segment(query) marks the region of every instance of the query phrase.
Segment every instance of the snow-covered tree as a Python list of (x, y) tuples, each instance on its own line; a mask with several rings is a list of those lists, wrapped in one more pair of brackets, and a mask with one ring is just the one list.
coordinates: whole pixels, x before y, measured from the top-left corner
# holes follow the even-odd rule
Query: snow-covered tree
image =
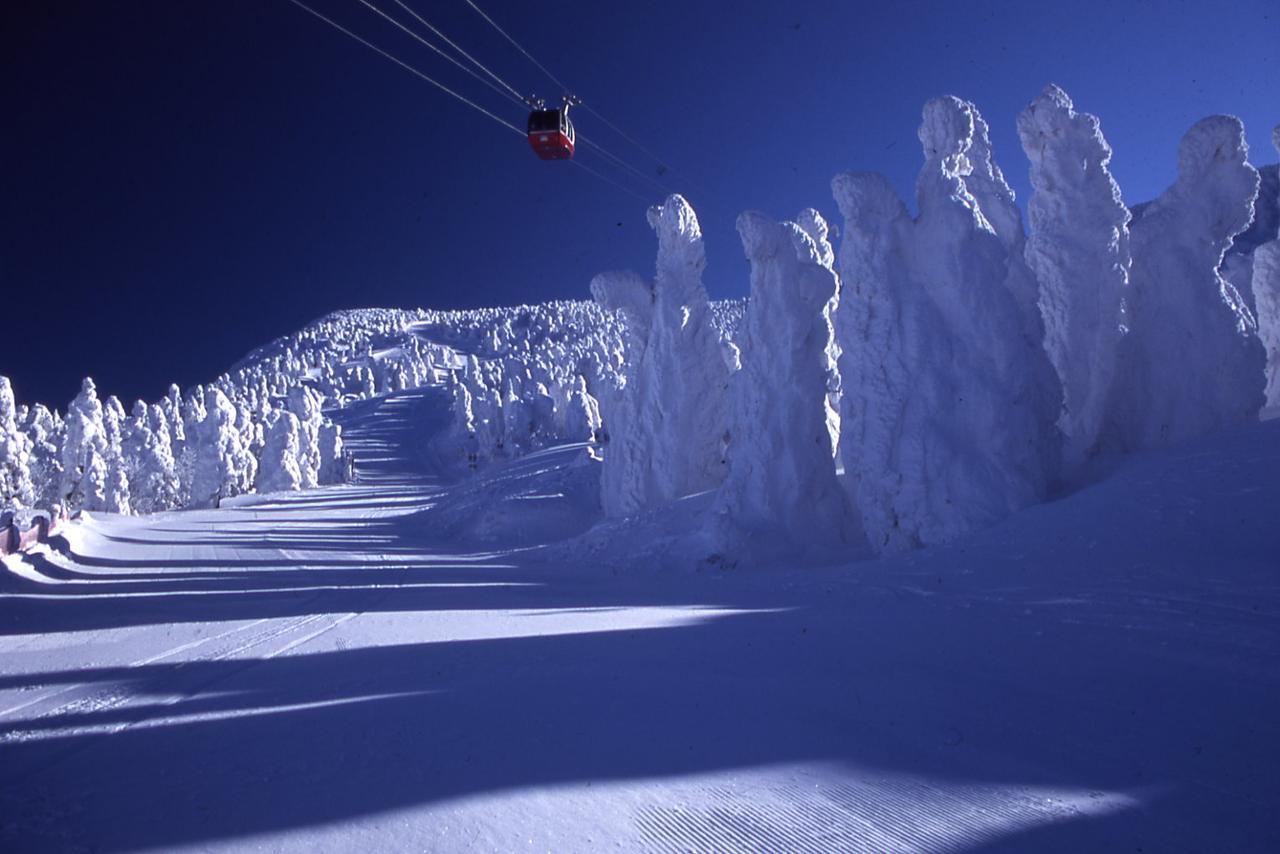
[(0, 375), (0, 506), (31, 506), (35, 500), (35, 492), (29, 469), (30, 443), (26, 435), (19, 430), (16, 404), (10, 380)]
[[(624, 310), (629, 328), (641, 326), (645, 312), (636, 310), (647, 289), (652, 297), (644, 343), (637, 356), (627, 354), (626, 380), (619, 394), (630, 399), (625, 405), (625, 426), (608, 414), (610, 443), (604, 454), (625, 458), (602, 476), (602, 494), (607, 513), (626, 514), (718, 485), (724, 478), (724, 449), (727, 437), (727, 389), (729, 372), (716, 330), (711, 323), (706, 292), (701, 279), (706, 260), (701, 231), (694, 211), (680, 195), (671, 195), (663, 205), (649, 209), (648, 220), (659, 241), (656, 276), (652, 287), (638, 286), (634, 277), (614, 274), (593, 281), (593, 292), (604, 307)], [(629, 474), (623, 479), (615, 477), (624, 470)]]
[(588, 391), (585, 378), (579, 374), (574, 381), (565, 404), (564, 436), (571, 441), (596, 441), (601, 426), (601, 418), (598, 402)]
[(645, 432), (640, 409), (647, 403), (639, 388), (643, 382), (640, 367), (644, 364), (654, 310), (653, 284), (631, 272), (601, 273), (593, 278), (590, 287), (594, 298), (603, 308), (621, 314), (627, 334), (625, 356), (617, 386), (606, 390), (599, 399), (604, 430), (607, 436), (601, 475), (601, 497), (605, 514), (612, 516), (625, 516), (641, 511), (650, 501), (651, 490), (648, 484), (651, 461), (652, 434)]
[(261, 455), (255, 485), (258, 492), (277, 492), (298, 490), (302, 487), (303, 477), (298, 463), (300, 456), (300, 424), (297, 416), (287, 410), (280, 410), (269, 415), (265, 444)]
[(841, 346), (842, 405), (841, 450), (849, 489), (873, 548), (884, 552), (941, 542), (1042, 499), (1058, 467), (1061, 437), (1055, 424), (1062, 399), (1056, 376), (1037, 339), (1034, 282), (1022, 259), (1021, 225), (1010, 192), (991, 161), (985, 126), (973, 105), (950, 96), (927, 103), (919, 136), (927, 159), (916, 185), (920, 216), (913, 221), (887, 179), (874, 173), (847, 173), (833, 180), (834, 195), (846, 220), (839, 260), (843, 291), (835, 325)]
[(1124, 320), (1123, 307), (1130, 272), (1129, 213), (1108, 167), (1112, 152), (1094, 115), (1077, 112), (1067, 93), (1051, 84), (1020, 114), (1017, 124), (1022, 146), (1031, 162), (1030, 178), (1034, 191), (1029, 203), (1031, 231), (1025, 254), (1040, 283), (1040, 306), (1046, 325), (1045, 347), (1063, 385), (1064, 407), (1059, 423), (1064, 435), (1064, 465), (1076, 470), (1096, 452), (1114, 376)]
[(131, 510), (138, 513), (152, 513), (181, 506), (176, 462), (173, 456), (169, 420), (161, 405), (148, 406), (142, 401), (137, 401), (125, 431), (123, 451), (129, 485)]
[(319, 476), (321, 465), (319, 442), (320, 429), (324, 420), (322, 412), (322, 401), (315, 391), (305, 386), (299, 385), (290, 389), (288, 397), (288, 409), (297, 417), (299, 424), (299, 449), (298, 463), (302, 478), (302, 488), (313, 488), (319, 484)]
[(801, 211), (795, 222), (813, 242), (819, 256), (819, 263), (833, 272), (836, 282), (836, 290), (823, 309), (823, 317), (829, 331), (826, 353), (827, 371), (827, 396), (825, 401), (826, 419), (834, 456), (838, 457), (838, 449), (840, 430), (840, 409), (841, 385), (839, 369), (840, 346), (834, 331), (834, 322), (840, 299), (840, 283), (835, 262), (835, 253), (829, 238), (830, 229), (825, 219), (816, 209), (808, 208)]
[[(1258, 247), (1253, 253), (1252, 266), (1252, 289), (1256, 303), (1259, 336), (1266, 349), (1266, 406), (1271, 407), (1280, 407), (1280, 237)], [(1280, 152), (1280, 125), (1272, 131), (1272, 142)], [(1277, 198), (1275, 216), (1280, 222), (1280, 198)]]
[(61, 495), (65, 498), (68, 509), (73, 511), (78, 509), (101, 510), (106, 507), (108, 474), (108, 445), (103, 416), (103, 407), (97, 396), (96, 387), (91, 378), (85, 377), (81, 390), (69, 406), (66, 421), (66, 435), (63, 446)]
[(843, 543), (846, 532), (844, 499), (836, 478), (826, 412), (830, 326), (823, 311), (836, 292), (836, 277), (818, 245), (795, 223), (776, 223), (761, 214), (748, 211), (738, 218), (737, 226), (751, 269), (751, 290), (741, 343), (741, 370), (731, 380), (729, 471), (714, 505), (716, 547), (736, 561), (770, 551)]
[(1213, 116), (1196, 123), (1182, 138), (1178, 154), (1178, 179), (1131, 222), (1132, 275), (1127, 305), (1129, 330), (1120, 347), (1119, 371), (1111, 406), (1117, 441), (1122, 450), (1134, 450), (1178, 442), (1227, 425), (1256, 417), (1264, 402), (1266, 352), (1258, 337), (1256, 321), (1238, 291), (1220, 275), (1219, 266), (1234, 236), (1250, 223), (1259, 182), (1258, 172), (1248, 164), (1243, 124), (1235, 117)]
[(223, 499), (250, 491), (256, 476), (257, 465), (243, 438), (235, 428), (236, 409), (221, 390), (212, 386), (204, 391), (204, 418), (195, 428), (196, 438), (191, 493), (191, 501), (197, 504), (216, 503)]
[(65, 428), (59, 416), (41, 404), (35, 404), (28, 411), (21, 425), (28, 447), (28, 470), (33, 490), (32, 506), (50, 510), (64, 501), (61, 490), (62, 472), (62, 446)]
[(347, 475), (341, 427), (326, 418), (318, 431), (318, 447), (320, 466), (317, 479), (321, 485), (339, 484), (346, 481)]

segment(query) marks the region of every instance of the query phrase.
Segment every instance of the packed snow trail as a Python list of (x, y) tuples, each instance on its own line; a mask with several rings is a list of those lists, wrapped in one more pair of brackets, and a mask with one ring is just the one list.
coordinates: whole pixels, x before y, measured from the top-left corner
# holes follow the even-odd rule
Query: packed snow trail
[[(216, 510), (90, 520), (73, 527), (67, 548), (12, 564), (0, 579), (0, 851), (274, 850), (583, 851), (1277, 851), (1280, 672), (1280, 532), (1280, 421), (1137, 458), (1110, 480), (1058, 502), (1033, 508), (958, 544), (844, 568), (715, 573), (663, 565), (630, 568), (650, 544), (624, 525), (604, 550), (585, 539), (542, 552), (524, 546), (571, 515), (583, 467), (580, 448), (553, 449), (454, 485), (434, 476), (422, 450), (447, 401), (432, 387), (367, 401), (343, 414), (359, 481), (349, 486), (235, 500)], [(434, 520), (473, 511), (494, 524), (445, 537)], [(504, 517), (523, 547), (502, 543)]]

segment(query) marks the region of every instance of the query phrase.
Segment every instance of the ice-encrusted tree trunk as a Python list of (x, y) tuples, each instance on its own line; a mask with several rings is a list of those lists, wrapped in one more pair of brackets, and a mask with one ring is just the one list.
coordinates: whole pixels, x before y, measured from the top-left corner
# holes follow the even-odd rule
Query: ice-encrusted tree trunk
[(36, 500), (29, 470), (30, 443), (25, 434), (18, 429), (16, 404), (10, 381), (6, 376), (0, 376), (0, 506), (30, 506)]
[(823, 311), (836, 292), (836, 277), (816, 242), (796, 222), (777, 223), (754, 211), (739, 216), (737, 226), (751, 269), (751, 289), (741, 337), (741, 370), (731, 378), (728, 473), (713, 505), (715, 547), (733, 563), (774, 550), (834, 546), (846, 541), (845, 499), (836, 478), (825, 407), (828, 388), (828, 351), (832, 329)]
[[(631, 274), (609, 274), (592, 282), (593, 294), (605, 308), (622, 308), (633, 336), (644, 326), (644, 343), (628, 355), (620, 401), (606, 407), (605, 417), (610, 439), (602, 481), (602, 500), (609, 515), (625, 515), (716, 486), (723, 480), (727, 422), (727, 388), (729, 373), (717, 333), (710, 320), (707, 295), (701, 279), (706, 255), (696, 214), (683, 197), (674, 195), (648, 211), (648, 220), (659, 240), (656, 275), (651, 287)], [(648, 324), (638, 308), (647, 302)], [(623, 458), (617, 463), (606, 462), (611, 453)]]
[(1119, 448), (1130, 451), (1173, 443), (1256, 417), (1265, 400), (1265, 351), (1259, 339), (1255, 319), (1234, 287), (1220, 275), (1219, 267), (1233, 237), (1250, 224), (1259, 181), (1257, 170), (1248, 164), (1243, 125), (1237, 117), (1211, 116), (1196, 123), (1184, 136), (1178, 149), (1178, 180), (1131, 223), (1132, 273), (1127, 307), (1129, 332), (1123, 339), (1111, 408)]
[(103, 417), (103, 407), (97, 396), (96, 387), (91, 378), (83, 379), (81, 391), (69, 406), (66, 421), (66, 434), (63, 446), (62, 479), (60, 490), (69, 510), (100, 510), (105, 507), (108, 476), (107, 442)]
[(1064, 468), (1074, 472), (1096, 453), (1115, 372), (1118, 349), (1125, 321), (1123, 307), (1131, 263), (1128, 226), (1130, 216), (1108, 167), (1112, 152), (1094, 115), (1077, 112), (1069, 96), (1057, 86), (1049, 85), (1018, 117), (1017, 127), (1023, 148), (1031, 163), (1030, 178), (1034, 191), (1029, 202), (1031, 233), (1025, 249), (1026, 259), (1040, 283), (1040, 308), (1046, 328), (1045, 347), (1062, 384), (1064, 404), (1059, 423), (1064, 435)]
[[(1253, 253), (1252, 286), (1256, 303), (1259, 336), (1266, 350), (1266, 376), (1265, 397), (1267, 407), (1280, 407), (1280, 237), (1260, 246)], [(1280, 152), (1280, 125), (1272, 131), (1272, 143)], [(1277, 199), (1277, 214), (1280, 219), (1280, 199)]]
[(1061, 435), (1056, 425), (1062, 393), (1051, 364), (1038, 343), (1034, 281), (1022, 258), (1021, 222), (1007, 187), (992, 163), (984, 125), (974, 105), (949, 96), (926, 104), (919, 136), (927, 159), (916, 185), (920, 216), (913, 221), (886, 178), (871, 173), (837, 175), (832, 188), (846, 222), (839, 263), (843, 288), (836, 326), (841, 346), (842, 403), (841, 448), (850, 493), (873, 549), (888, 552), (944, 541), (1044, 498), (1060, 464)]

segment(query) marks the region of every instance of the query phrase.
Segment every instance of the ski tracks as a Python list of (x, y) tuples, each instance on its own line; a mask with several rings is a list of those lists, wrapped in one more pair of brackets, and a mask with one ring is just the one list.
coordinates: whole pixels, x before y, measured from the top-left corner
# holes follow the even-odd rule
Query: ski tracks
[[(120, 667), (123, 672), (104, 686), (70, 685), (0, 711), (0, 746), (37, 739), (81, 735), (111, 735), (163, 715), (168, 708), (196, 696), (255, 664), (284, 655), (357, 617), (361, 610), (337, 614), (323, 613), (284, 619), (267, 618), (251, 621), (219, 633), (190, 641)], [(2, 776), (11, 779), (42, 769), (17, 767), (7, 762)], [(116, 712), (108, 724), (94, 724), (92, 716), (109, 711)], [(228, 666), (210, 670), (205, 665), (230, 662)], [(194, 656), (169, 661), (194, 651)], [(81, 749), (91, 742), (81, 740)]]

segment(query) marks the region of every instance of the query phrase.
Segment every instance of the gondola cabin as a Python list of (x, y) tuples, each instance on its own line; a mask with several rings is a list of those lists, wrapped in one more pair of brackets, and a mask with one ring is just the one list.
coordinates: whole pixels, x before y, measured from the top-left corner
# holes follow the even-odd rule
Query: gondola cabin
[(568, 106), (558, 109), (536, 109), (530, 113), (528, 121), (528, 138), (531, 148), (538, 157), (544, 160), (566, 160), (572, 158), (575, 150), (575, 133), (573, 125), (568, 115)]

